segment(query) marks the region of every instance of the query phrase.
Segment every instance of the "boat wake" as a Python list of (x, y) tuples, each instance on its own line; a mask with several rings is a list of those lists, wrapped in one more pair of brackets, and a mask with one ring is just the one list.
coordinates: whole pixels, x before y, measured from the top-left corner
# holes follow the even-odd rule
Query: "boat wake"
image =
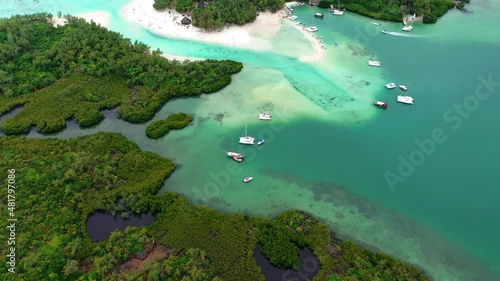
[(418, 35), (406, 33), (398, 32), (389, 32), (385, 34), (396, 36), (403, 37), (418, 38), (427, 37), (424, 35)]

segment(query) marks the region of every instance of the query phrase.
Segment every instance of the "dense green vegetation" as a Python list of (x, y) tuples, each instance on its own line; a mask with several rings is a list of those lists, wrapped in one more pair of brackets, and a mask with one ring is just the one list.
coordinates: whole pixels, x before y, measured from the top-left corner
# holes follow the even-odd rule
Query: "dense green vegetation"
[(181, 129), (185, 127), (193, 120), (192, 116), (188, 115), (184, 113), (176, 113), (170, 115), (164, 120), (157, 120), (152, 122), (146, 129), (146, 135), (150, 138), (156, 139), (164, 136), (171, 130), (177, 129)]
[[(243, 214), (225, 214), (203, 206), (195, 205), (173, 193), (156, 194), (166, 179), (175, 169), (174, 163), (151, 152), (142, 152), (137, 145), (117, 134), (100, 133), (68, 140), (50, 139), (30, 139), (12, 136), (0, 137), (0, 169), (6, 187), (8, 170), (15, 170), (14, 194), (15, 206), (10, 210), (17, 219), (15, 247), (16, 259), (15, 275), (7, 271), (8, 246), (0, 249), (0, 263), (4, 265), (0, 280), (221, 280), (256, 281), (265, 279), (253, 256), (258, 243), (262, 244), (262, 252), (276, 267), (299, 268), (298, 249), (306, 246), (315, 253), (322, 266), (314, 280), (429, 280), (419, 270), (382, 253), (373, 253), (350, 242), (337, 240), (325, 225), (309, 215), (299, 211), (288, 211), (273, 219), (247, 216)], [(40, 133), (51, 133), (64, 128), (66, 119), (74, 119), (82, 126), (92, 126), (103, 118), (100, 110), (117, 107), (121, 118), (131, 122), (146, 122), (171, 98), (213, 92), (230, 83), (230, 75), (241, 70), (242, 64), (231, 61), (207, 61), (191, 63), (170, 62), (161, 57), (159, 50), (151, 52), (146, 45), (124, 39), (118, 34), (69, 16), (67, 26), (56, 28), (45, 21), (49, 14), (35, 14), (0, 20), (0, 115), (22, 104), (24, 108), (15, 116), (4, 121), (1, 129), (8, 134), (23, 134), (34, 125)], [(99, 211), (123, 215), (152, 212), (158, 220), (148, 227), (132, 227), (113, 233), (105, 242), (93, 243), (85, 230), (88, 216)], [(179, 112), (151, 127), (150, 133), (153, 138), (166, 130), (183, 128), (193, 118)], [(8, 196), (1, 196), (0, 203), (7, 210)], [(271, 6), (266, 1), (255, 6), (260, 10)], [(7, 221), (8, 212), (0, 212), (0, 220)]]
[(285, 0), (218, 0), (208, 1), (208, 6), (204, 8), (197, 8), (198, 2), (190, 0), (155, 0), (153, 7), (158, 10), (162, 10), (166, 8), (173, 9), (181, 13), (187, 12), (192, 10), (192, 15), (193, 25), (208, 31), (217, 30), (221, 29), (227, 24), (243, 25), (247, 23), (252, 22), (256, 19), (258, 12), (268, 11), (275, 12), (283, 7)]
[[(298, 247), (309, 247), (316, 255), (322, 266), (314, 280), (407, 280), (429, 280), (419, 270), (382, 253), (373, 253), (347, 241), (342, 242), (336, 239), (326, 226), (307, 214), (297, 211), (289, 211), (273, 219), (245, 216), (241, 214), (225, 214), (206, 207), (192, 204), (172, 193), (156, 194), (164, 181), (176, 168), (172, 162), (150, 152), (141, 152), (137, 145), (117, 134), (100, 133), (68, 140), (50, 139), (28, 139), (14, 136), (0, 138), (0, 170), (6, 184), (8, 169), (15, 169), (15, 216), (23, 223), (16, 224), (16, 275), (3, 270), (0, 274), (0, 280), (226, 280), (253, 281), (265, 279), (253, 256), (257, 243), (263, 244), (263, 253), (277, 266), (298, 268)], [(116, 231), (105, 242), (93, 243), (85, 230), (87, 217), (95, 211), (104, 211), (112, 214), (153, 212), (158, 219), (149, 227), (130, 227), (123, 231)], [(0, 264), (6, 265), (8, 247), (1, 247)], [(6, 206), (7, 195), (0, 198), (1, 206)], [(0, 219), (6, 221), (8, 212), (0, 212)]]
[[(362, 15), (378, 19), (392, 21), (402, 21), (403, 15), (408, 14), (421, 16), (422, 14), (425, 23), (432, 23), (436, 22), (438, 18), (445, 14), (447, 11), (455, 6), (454, 2), (450, 0), (395, 0), (385, 1), (363, 0), (344, 0), (340, 2), (340, 8), (348, 10)], [(339, 1), (337, 0), (323, 0), (322, 7), (327, 3), (327, 8), (331, 4), (337, 8)]]
[[(295, 0), (252, 0), (248, 1), (244, 0), (216, 0), (208, 1), (208, 7), (202, 8), (198, 8), (198, 2), (191, 0), (155, 0), (153, 6), (156, 10), (173, 9), (181, 13), (192, 11), (193, 25), (209, 31), (218, 30), (222, 28), (227, 24), (232, 24), (241, 25), (252, 22), (256, 19), (258, 12), (267, 11), (274, 12), (282, 8), (285, 2), (291, 2)], [(321, 8), (329, 8), (331, 4), (338, 8), (346, 9), (359, 14), (377, 19), (401, 22), (404, 14), (416, 14), (423, 17), (424, 23), (434, 23), (450, 9), (454, 7), (455, 3), (450, 0), (392, 0), (388, 1), (368, 0), (346, 0), (340, 1), (340, 8), (338, 0), (321, 0), (318, 6)], [(306, 0), (299, 0), (299, 2), (309, 2)]]
[(243, 64), (228, 60), (222, 61), (209, 60), (185, 63), (164, 59), (159, 50), (151, 51), (147, 45), (137, 42), (132, 43), (117, 33), (109, 31), (93, 23), (88, 25), (84, 20), (68, 16), (68, 25), (56, 28), (47, 22), (50, 14), (39, 13), (31, 15), (17, 16), (0, 20), (0, 115), (20, 105), (25, 105), (24, 109), (16, 116), (4, 123), (1, 129), (7, 134), (26, 134), (33, 125), (41, 133), (52, 133), (64, 128), (66, 119), (75, 119), (81, 126), (86, 127), (97, 124), (103, 117), (100, 110), (119, 106), (119, 116), (128, 122), (141, 123), (150, 120), (159, 109), (171, 98), (218, 91), (230, 83), (232, 74), (239, 72)]

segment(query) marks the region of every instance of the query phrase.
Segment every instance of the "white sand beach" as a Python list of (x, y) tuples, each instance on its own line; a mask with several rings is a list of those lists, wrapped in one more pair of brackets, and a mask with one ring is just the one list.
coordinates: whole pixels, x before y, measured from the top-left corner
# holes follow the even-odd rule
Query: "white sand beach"
[[(75, 17), (78, 17), (83, 19), (90, 23), (92, 21), (99, 25), (103, 27), (109, 27), (109, 23), (111, 18), (111, 14), (109, 12), (105, 11), (91, 11), (93, 12), (89, 12), (75, 15)], [(53, 17), (49, 22), (53, 24), (55, 27), (60, 26), (64, 26), (67, 22), (66, 18)]]
[(304, 55), (299, 58), (300, 61), (305, 62), (312, 63), (320, 61), (323, 58), (325, 49), (322, 48), (323, 43), (320, 43), (320, 40), (315, 37), (315, 33), (306, 31), (305, 29), (306, 28), (299, 25), (294, 25), (294, 27), (302, 33), (303, 33), (304, 37), (310, 41), (313, 46), (313, 51), (315, 52), (311, 55)]
[(272, 50), (272, 46), (267, 40), (253, 36), (257, 34), (262, 37), (270, 37), (279, 31), (281, 27), (280, 19), (277, 14), (261, 13), (254, 23), (249, 24), (242, 26), (237, 26), (227, 27), (220, 31), (216, 32), (206, 32), (191, 25), (182, 25), (181, 22), (184, 16), (172, 10), (156, 11), (153, 7), (154, 0), (133, 0), (121, 10), (121, 15), (126, 21), (139, 24), (159, 35), (170, 37), (227, 45), (228, 46), (261, 50)]
[[(256, 20), (252, 23), (241, 26), (233, 26), (227, 27), (220, 31), (212, 32), (207, 32), (195, 27), (191, 25), (182, 25), (181, 22), (184, 16), (172, 10), (156, 11), (153, 7), (154, 0), (133, 0), (120, 11), (121, 16), (128, 22), (137, 23), (155, 33), (162, 36), (192, 40), (225, 45), (228, 46), (261, 51), (270, 51), (274, 49), (269, 39), (273, 37), (281, 28), (281, 26), (286, 19), (286, 13), (282, 10), (274, 14), (268, 13), (260, 13)], [(307, 32), (297, 26), (297, 29), (302, 32), (305, 36), (312, 44), (314, 48), (314, 54), (302, 56), (300, 60), (304, 62), (314, 62), (321, 59), (324, 51), (321, 47), (321, 44)]]
[[(156, 11), (153, 7), (154, 0), (133, 0), (120, 10), (120, 14), (126, 21), (138, 24), (161, 36), (171, 37), (218, 44), (235, 47), (260, 51), (273, 51), (273, 46), (270, 39), (272, 38), (279, 32), (284, 21), (289, 21), (284, 10), (279, 11), (276, 13), (260, 13), (254, 22), (241, 26), (233, 26), (227, 27), (220, 31), (208, 32), (202, 30), (191, 25), (182, 25), (181, 22), (184, 16), (172, 10)], [(293, 25), (298, 30), (311, 42), (314, 52), (312, 55), (302, 55), (299, 59), (303, 62), (308, 62), (313, 63), (321, 60), (324, 52), (317, 38), (314, 38), (314, 34), (306, 31), (301, 26)], [(104, 27), (108, 27), (112, 16), (109, 12), (100, 10), (74, 15), (84, 19), (88, 22), (92, 21)], [(55, 26), (62, 26), (66, 24), (66, 19), (55, 17), (50, 22)], [(166, 58), (181, 60), (193, 58), (176, 57), (166, 54)], [(286, 5), (291, 5), (295, 2), (291, 2)]]
[(110, 19), (111, 19), (111, 15), (109, 12), (105, 11), (91, 11), (93, 12), (84, 13), (76, 15), (75, 16), (83, 19), (87, 21), (87, 22), (91, 22), (92, 21), (99, 25), (103, 27), (109, 27)]

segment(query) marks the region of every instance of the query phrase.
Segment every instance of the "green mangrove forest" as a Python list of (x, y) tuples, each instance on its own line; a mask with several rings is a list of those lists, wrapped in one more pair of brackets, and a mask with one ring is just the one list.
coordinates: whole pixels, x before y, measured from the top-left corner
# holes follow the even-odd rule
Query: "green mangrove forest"
[[(272, 264), (278, 267), (297, 269), (299, 265), (298, 249), (304, 247), (311, 248), (322, 266), (314, 280), (430, 280), (416, 268), (383, 253), (374, 253), (351, 242), (337, 240), (326, 226), (308, 214), (298, 211), (288, 211), (274, 218), (248, 217), (243, 214), (226, 214), (203, 206), (191, 204), (174, 193), (157, 194), (164, 181), (175, 169), (174, 163), (151, 152), (142, 152), (136, 144), (119, 134), (109, 133), (98, 134), (66, 140), (54, 139), (31, 139), (15, 136), (0, 137), (0, 170), (6, 184), (8, 170), (15, 169), (15, 216), (20, 223), (16, 224), (16, 271), (15, 275), (3, 269), (0, 274), (0, 280), (232, 280), (247, 281), (266, 280), (253, 255), (258, 243), (262, 244), (262, 251)], [(148, 227), (128, 227), (123, 231), (116, 231), (105, 241), (94, 244), (86, 231), (86, 219), (98, 210), (114, 214), (127, 214), (152, 212), (158, 219)], [(1, 247), (0, 263), (6, 267), (8, 247)], [(7, 221), (7, 212), (0, 212), (0, 220)], [(7, 205), (6, 196), (1, 196), (2, 207)]]
[[(286, 2), (292, 2), (292, 0), (212, 0), (208, 1), (182, 0), (154, 0), (153, 6), (156, 10), (173, 9), (180, 13), (190, 12), (193, 26), (209, 31), (219, 30), (228, 25), (243, 25), (255, 21), (259, 12), (264, 12), (269, 11), (273, 13), (282, 8)], [(338, 8), (345, 9), (352, 12), (376, 19), (399, 22), (403, 21), (403, 16), (408, 14), (412, 15), (423, 16), (423, 23), (434, 23), (450, 9), (456, 6), (455, 1), (447, 0), (392, 0), (388, 1), (370, 0), (346, 0), (342, 1), (332, 0), (322, 0), (317, 4), (321, 8), (329, 8), (331, 4)], [(462, 8), (464, 2), (468, 3), (469, 0), (460, 1)], [(307, 4), (309, 0), (297, 0)]]
[[(423, 23), (435, 23), (437, 19), (447, 13), (449, 9), (453, 8), (456, 4), (450, 0), (392, 0), (388, 1), (362, 0), (344, 0), (340, 2), (340, 8), (369, 17), (382, 20), (401, 22), (404, 15), (410, 15), (423, 16)], [(321, 0), (320, 5), (324, 7), (329, 7), (331, 3), (337, 8), (339, 1), (333, 0)]]
[(193, 117), (187, 114), (183, 113), (176, 113), (169, 115), (166, 119), (153, 121), (146, 129), (146, 134), (149, 138), (156, 139), (164, 136), (171, 130), (176, 130), (181, 129), (187, 126), (193, 119)]
[(47, 21), (53, 16), (43, 13), (19, 16), (0, 20), (0, 115), (20, 106), (25, 106), (19, 113), (4, 122), (0, 128), (7, 135), (27, 134), (33, 126), (42, 134), (54, 133), (65, 128), (67, 120), (74, 119), (82, 128), (98, 124), (103, 118), (102, 110), (118, 107), (119, 117), (131, 123), (142, 123), (150, 120), (159, 109), (171, 98), (216, 92), (231, 83), (231, 75), (242, 70), (242, 63), (228, 60), (220, 61), (209, 60), (193, 62), (170, 61), (161, 56), (161, 50), (151, 51), (147, 45), (139, 42), (133, 42), (94, 23), (88, 24), (84, 20), (67, 16), (68, 22), (64, 27), (55, 27)]
[[(173, 161), (143, 150), (120, 134), (102, 133), (66, 140), (54, 138), (36, 139), (13, 135), (27, 133), (34, 125), (40, 133), (50, 133), (63, 129), (67, 120), (74, 119), (82, 126), (91, 126), (103, 119), (101, 109), (118, 107), (120, 117), (131, 122), (146, 122), (171, 98), (215, 92), (230, 83), (231, 75), (243, 69), (241, 63), (230, 61), (177, 62), (164, 59), (159, 50), (151, 51), (146, 45), (123, 38), (118, 34), (69, 16), (67, 25), (55, 28), (47, 21), (52, 15), (40, 13), (0, 20), (0, 116), (19, 106), (24, 106), (16, 115), (3, 121), (1, 128), (8, 136), (0, 137), (0, 172), (4, 186), (0, 204), (5, 209), (0, 214), (1, 222), (14, 218), (14, 236), (4, 229), (0, 237), (9, 244), (0, 248), (0, 261), (4, 269), (0, 273), (0, 280), (211, 280), (264, 281), (265, 277), (254, 256), (255, 249), (262, 244), (262, 254), (276, 267), (296, 270), (300, 267), (299, 248), (310, 248), (322, 266), (313, 280), (431, 280), (418, 269), (381, 252), (374, 253), (351, 242), (338, 240), (328, 227), (307, 213), (292, 209), (274, 218), (249, 217), (244, 214), (228, 214), (188, 202), (185, 198), (170, 192), (159, 194), (160, 189), (176, 167)], [(151, 225), (114, 231), (107, 240), (94, 244), (86, 229), (87, 219), (98, 211), (125, 217), (135, 214), (152, 213), (157, 219)], [(171, 116), (152, 127), (150, 134), (160, 135), (169, 130), (184, 127), (192, 120), (191, 116), (179, 113)]]

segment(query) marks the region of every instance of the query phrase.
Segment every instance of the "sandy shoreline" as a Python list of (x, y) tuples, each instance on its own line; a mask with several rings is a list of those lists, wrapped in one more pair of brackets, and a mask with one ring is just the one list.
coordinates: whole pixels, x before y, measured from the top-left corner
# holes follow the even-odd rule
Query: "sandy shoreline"
[[(223, 30), (215, 32), (206, 32), (191, 25), (182, 25), (181, 22), (184, 16), (172, 10), (156, 11), (153, 7), (154, 0), (133, 0), (120, 10), (120, 14), (122, 18), (131, 23), (136, 23), (161, 36), (219, 44), (227, 46), (262, 51), (275, 51), (270, 39), (272, 39), (280, 30), (284, 21), (288, 21), (286, 12), (281, 10), (274, 14), (268, 13), (260, 13), (254, 22), (241, 26), (235, 26), (225, 27)], [(305, 31), (302, 26), (294, 25), (294, 27), (303, 34), (306, 39), (311, 42), (313, 49), (313, 54), (303, 55), (298, 58), (303, 62), (316, 62), (322, 59), (324, 51), (320, 42), (315, 38), (313, 33)], [(75, 16), (85, 19), (88, 23), (92, 21), (104, 27), (108, 28), (111, 18), (111, 14), (106, 11), (93, 11), (76, 15)], [(67, 21), (63, 18), (53, 17), (51, 23), (55, 26), (63, 26)], [(165, 58), (182, 60), (190, 58), (165, 54)], [(292, 5), (296, 2), (288, 2), (287, 7)]]
[[(120, 11), (121, 16), (128, 22), (139, 24), (153, 32), (159, 35), (170, 37), (227, 45), (228, 46), (260, 50), (271, 50), (272, 46), (270, 42), (264, 38), (270, 38), (279, 31), (281, 27), (281, 19), (275, 14), (265, 13), (261, 13), (253, 23), (242, 26), (235, 26), (227, 27), (218, 32), (206, 32), (191, 25), (181, 25), (181, 21), (184, 16), (172, 10), (156, 11), (153, 7), (154, 0), (133, 0)], [(258, 34), (262, 38), (254, 37)]]
[[(185, 26), (180, 23), (184, 16), (172, 10), (156, 11), (153, 7), (154, 0), (134, 0), (121, 9), (120, 14), (126, 21), (138, 24), (159, 35), (169, 37), (219, 44), (228, 46), (255, 50), (260, 51), (269, 51), (273, 50), (273, 46), (269, 39), (276, 35), (280, 31), (283, 21), (287, 21), (285, 11), (281, 10), (274, 14), (268, 13), (260, 13), (254, 22), (241, 26), (233, 26), (227, 27), (220, 31), (214, 32), (206, 32), (191, 25)], [(303, 55), (299, 59), (304, 62), (313, 62), (318, 61), (322, 58), (324, 50), (319, 42), (310, 34), (297, 25), (296, 29), (303, 33), (313, 46), (314, 52), (312, 55)], [(292, 5), (292, 2), (286, 5)]]
[(300, 26), (302, 25), (297, 25), (293, 24), (294, 27), (301, 32), (308, 41), (312, 44), (314, 53), (311, 55), (304, 55), (299, 58), (299, 60), (303, 62), (307, 62), (311, 63), (320, 61), (323, 58), (325, 49), (322, 48), (323, 44), (319, 42), (321, 41), (316, 37), (317, 35), (313, 32), (309, 32), (305, 30), (305, 27)]
[[(81, 18), (90, 23), (92, 21), (101, 26), (104, 27), (108, 28), (111, 19), (111, 15), (109, 12), (105, 11), (91, 11), (93, 12), (89, 12), (75, 15), (75, 17)], [(67, 22), (66, 18), (53, 17), (49, 22), (53, 24), (55, 27), (60, 26), (64, 26)]]

